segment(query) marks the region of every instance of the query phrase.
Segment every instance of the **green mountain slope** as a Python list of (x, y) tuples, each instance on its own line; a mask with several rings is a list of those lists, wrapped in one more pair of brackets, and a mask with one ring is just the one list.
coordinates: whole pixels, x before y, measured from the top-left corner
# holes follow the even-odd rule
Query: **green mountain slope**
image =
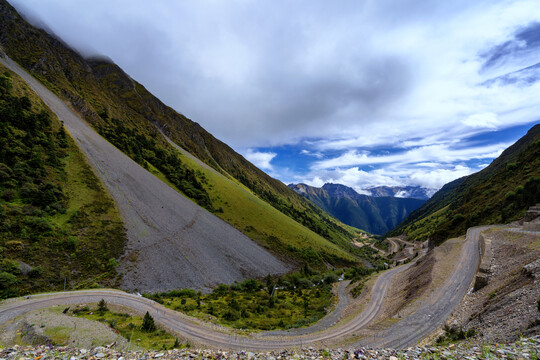
[(36, 291), (70, 289), (99, 285), (112, 287), (115, 283), (117, 260), (123, 252), (126, 236), (119, 214), (114, 203), (95, 176), (72, 139), (67, 135), (59, 121), (17, 75), (0, 66), (0, 142), (0, 299)]
[(321, 188), (317, 188), (302, 184), (292, 184), (288, 186), (321, 208), (334, 216), (345, 224), (364, 230), (371, 233), (381, 235), (392, 229), (404, 219), (410, 213), (422, 205), (426, 201), (418, 199), (389, 197), (375, 197), (359, 194), (351, 188), (337, 184), (326, 184)]
[(406, 233), (411, 240), (424, 240), (431, 237), (437, 244), (452, 236), (464, 234), (467, 228), (475, 225), (505, 223), (518, 219), (523, 216), (528, 207), (540, 201), (540, 125), (536, 125), (529, 130), (527, 134), (506, 150), (486, 168), (479, 172), (469, 176), (458, 179), (446, 185), (420, 208), (412, 213), (406, 220), (387, 235), (394, 235)]
[[(195, 123), (165, 105), (111, 62), (100, 59), (84, 59), (59, 40), (25, 22), (5, 0), (0, 0), (0, 44), (4, 51), (81, 114), (90, 124), (112, 144), (202, 206), (208, 209), (275, 253), (285, 258), (300, 261), (330, 262), (335, 264), (356, 262), (350, 241), (356, 235), (347, 228), (280, 182), (264, 173)], [(202, 161), (207, 167), (182, 155), (162, 136), (161, 132)]]

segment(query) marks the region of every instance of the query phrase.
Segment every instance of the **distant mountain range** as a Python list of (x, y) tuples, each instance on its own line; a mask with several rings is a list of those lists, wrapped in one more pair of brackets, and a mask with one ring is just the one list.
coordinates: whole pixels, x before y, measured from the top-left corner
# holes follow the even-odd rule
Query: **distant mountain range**
[(413, 198), (418, 199), (427, 200), (437, 191), (434, 189), (425, 188), (418, 186), (378, 186), (364, 189), (365, 191), (370, 192), (370, 195), (376, 197), (388, 197), (409, 198)]
[(374, 234), (382, 235), (392, 229), (405, 219), (412, 211), (417, 209), (425, 203), (425, 199), (408, 198), (404, 197), (384, 196), (381, 194), (390, 193), (398, 193), (406, 191), (395, 188), (386, 187), (372, 188), (377, 196), (371, 196), (357, 193), (354, 189), (343, 185), (326, 183), (321, 189), (304, 184), (290, 184), (289, 187), (309, 200), (322, 209), (331, 214), (344, 223)]

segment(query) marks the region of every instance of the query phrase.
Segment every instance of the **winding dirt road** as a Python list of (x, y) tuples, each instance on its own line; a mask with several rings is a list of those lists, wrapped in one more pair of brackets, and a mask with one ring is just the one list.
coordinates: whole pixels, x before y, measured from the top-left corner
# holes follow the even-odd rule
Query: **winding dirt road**
[[(118, 291), (94, 290), (37, 295), (27, 299), (11, 299), (0, 306), (0, 325), (27, 312), (50, 306), (97, 302), (102, 298), (112, 304), (122, 305), (142, 314), (147, 311), (154, 317), (155, 321), (171, 331), (203, 347), (226, 349), (247, 349), (257, 351), (264, 351), (288, 348), (300, 348), (305, 346), (322, 347), (336, 347), (345, 342), (360, 346), (385, 347), (402, 348), (412, 346), (439, 328), (467, 292), (477, 270), (479, 258), (479, 232), (489, 227), (469, 228), (460, 257), (452, 273), (431, 299), (424, 303), (417, 312), (405, 318), (398, 323), (366, 339), (355, 340), (358, 331), (371, 324), (380, 312), (393, 277), (398, 273), (415, 264), (413, 263), (386, 271), (379, 276), (373, 287), (370, 302), (360, 314), (349, 321), (334, 325), (327, 323), (327, 328), (323, 330), (317, 325), (304, 329), (299, 333), (269, 332), (246, 335), (238, 335), (229, 330), (211, 325), (169, 309), (148, 299)], [(342, 300), (346, 283), (342, 282), (337, 289)]]
[(441, 327), (445, 321), (469, 290), (478, 267), (480, 251), (480, 233), (492, 226), (468, 228), (466, 240), (458, 260), (451, 275), (430, 299), (422, 304), (418, 311), (370, 339), (357, 343), (376, 347), (383, 347), (402, 348), (412, 346)]
[[(204, 347), (224, 349), (247, 349), (256, 351), (277, 350), (287, 348), (300, 348), (305, 346), (324, 347), (329, 347), (333, 346), (369, 324), (375, 319), (379, 312), (385, 299), (386, 293), (394, 275), (404, 270), (407, 266), (392, 269), (381, 274), (373, 287), (371, 300), (363, 312), (349, 322), (332, 326), (328, 322), (327, 318), (320, 321), (329, 327), (321, 331), (319, 324), (303, 329), (305, 334), (301, 335), (295, 334), (294, 330), (290, 333), (280, 331), (274, 332), (257, 333), (246, 336), (240, 336), (227, 329), (208, 324), (167, 308), (151, 300), (131, 294), (113, 290), (92, 290), (34, 295), (28, 299), (24, 298), (7, 300), (0, 308), (0, 325), (28, 312), (57, 305), (70, 305), (97, 302), (102, 299), (109, 303), (127, 307), (143, 315), (147, 310), (157, 323), (182, 337), (189, 339), (193, 343)], [(344, 282), (337, 287), (341, 299), (346, 298), (345, 287), (348, 283)], [(330, 320), (335, 312), (340, 312), (343, 308), (338, 304), (336, 311), (330, 314)]]

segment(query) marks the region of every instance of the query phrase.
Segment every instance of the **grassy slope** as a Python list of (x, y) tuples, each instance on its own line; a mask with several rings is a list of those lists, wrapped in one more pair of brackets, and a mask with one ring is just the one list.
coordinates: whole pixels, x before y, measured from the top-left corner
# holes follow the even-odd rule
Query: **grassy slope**
[(413, 213), (398, 227), (387, 235), (396, 235), (400, 233), (406, 233), (411, 240), (421, 240), (430, 237), (437, 243), (443, 241), (447, 238), (465, 233), (467, 227), (485, 224), (505, 223), (521, 218), (528, 207), (540, 201), (540, 125), (535, 125), (526, 135), (502, 153), (490, 166), (475, 174), (454, 181), (446, 185), (422, 207)]
[(330, 242), (282, 213), (256, 196), (242, 184), (210, 168), (202, 166), (195, 160), (185, 155), (182, 160), (187, 166), (203, 172), (210, 185), (208, 190), (215, 207), (223, 210), (216, 214), (240, 230), (245, 234), (275, 252), (280, 253), (289, 253), (310, 262), (317, 259), (311, 259), (312, 256), (316, 256), (309, 248), (321, 253), (326, 260), (332, 260), (332, 257), (341, 257), (350, 261), (354, 260), (351, 256), (343, 252), (342, 248)]
[[(6, 52), (61, 97), (65, 99), (97, 129), (108, 126), (107, 118), (120, 120), (125, 128), (142, 136), (154, 139), (159, 146), (169, 151), (171, 147), (161, 135), (154, 130), (156, 125), (181, 146), (224, 175), (221, 179), (213, 176), (215, 183), (209, 181), (204, 188), (213, 193), (214, 209), (224, 208), (216, 214), (248, 234), (253, 239), (267, 245), (275, 251), (302, 260), (312, 257), (302, 255), (301, 247), (314, 248), (322, 251), (324, 259), (335, 264), (349, 262), (352, 258), (348, 252), (352, 251), (349, 242), (355, 235), (329, 216), (278, 181), (271, 178), (195, 123), (163, 104), (143, 87), (128, 76), (116, 65), (98, 60), (87, 61), (59, 41), (25, 23), (4, 0), (0, 0), (0, 42)], [(283, 214), (304, 226), (299, 226), (284, 218)], [(193, 169), (201, 170), (200, 166), (194, 164)], [(267, 206), (261, 199), (272, 205), (273, 209)], [(280, 239), (286, 246), (281, 245), (275, 238)], [(298, 249), (286, 247), (290, 243)], [(226, 184), (225, 178), (230, 180), (231, 184)], [(251, 210), (245, 209), (248, 204)]]
[[(91, 308), (87, 306), (78, 307), (70, 311), (71, 315), (105, 323), (108, 325), (136, 347), (140, 347), (146, 349), (162, 350), (175, 348), (175, 342), (177, 339), (171, 334), (162, 329), (157, 328), (153, 331), (142, 331), (143, 318), (139, 316), (134, 315), (119, 311), (112, 311), (107, 308), (100, 312), (97, 304)], [(182, 347), (179, 343), (176, 347)], [(64, 345), (64, 343), (60, 343), (57, 345)]]
[[(15, 162), (14, 170), (28, 162), (27, 157), (37, 153), (41, 155), (44, 169), (43, 174), (28, 172), (24, 176), (18, 175), (20, 181), (41, 187), (45, 184), (54, 184), (60, 192), (56, 196), (60, 201), (49, 205), (25, 200), (20, 188), (13, 188), (7, 180), (0, 184), (2, 225), (0, 231), (0, 257), (2, 261), (1, 271), (16, 276), (4, 278), (0, 286), (1, 297), (12, 296), (29, 292), (63, 289), (65, 278), (67, 288), (89, 287), (97, 285), (113, 285), (115, 276), (114, 259), (121, 255), (126, 238), (123, 226), (114, 203), (93, 173), (72, 139), (68, 135), (64, 140), (60, 135), (61, 124), (26, 84), (16, 75), (0, 65), (0, 73), (7, 74), (13, 85), (12, 95), (18, 98), (25, 96), (30, 100), (31, 107), (26, 116), (44, 112), (51, 121), (50, 125), (37, 131), (33, 125), (26, 129), (18, 129), (2, 118), (3, 135), (8, 149), (15, 147), (19, 149), (15, 159), (9, 152), (1, 154), (0, 161)], [(39, 139), (44, 137), (48, 139), (49, 146), (39, 145)], [(58, 164), (51, 160), (52, 152), (57, 152)], [(24, 146), (24, 139), (35, 145), (31, 148)], [(27, 264), (33, 271), (27, 272), (21, 263)]]

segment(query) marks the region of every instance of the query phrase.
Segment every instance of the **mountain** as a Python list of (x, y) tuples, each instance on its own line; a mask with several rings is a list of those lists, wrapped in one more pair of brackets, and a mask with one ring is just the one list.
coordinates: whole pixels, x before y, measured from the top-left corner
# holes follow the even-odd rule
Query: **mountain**
[[(298, 266), (307, 263), (315, 267), (327, 264), (344, 265), (357, 263), (359, 252), (349, 243), (356, 233), (278, 181), (270, 177), (206, 131), (199, 125), (164, 104), (111, 61), (101, 58), (85, 59), (59, 39), (29, 24), (4, 0), (0, 0), (0, 49), (32, 75), (82, 117), (95, 131), (139, 165), (168, 185), (200, 206), (199, 213), (209, 212), (228, 223), (262, 247), (289, 265)], [(156, 278), (146, 278), (146, 283), (165, 284), (170, 288), (174, 287), (171, 279), (179, 278), (172, 273), (151, 271), (153, 264), (142, 250), (137, 253), (112, 256), (114, 260), (120, 262), (119, 268), (124, 269), (120, 282), (125, 285), (131, 276), (130, 285), (149, 273)], [(127, 228), (127, 243), (125, 249), (142, 248), (148, 234), (125, 220), (129, 218), (124, 212), (124, 224)], [(184, 241), (187, 235), (196, 240), (198, 230), (189, 223), (163, 238), (162, 246), (173, 236), (174, 243)], [(190, 259), (185, 255), (187, 263), (200, 265), (196, 272), (207, 272), (207, 259)], [(176, 260), (163, 256), (162, 260), (174, 270)], [(149, 214), (162, 212), (161, 208), (150, 202)], [(239, 276), (244, 278), (256, 275), (249, 271), (238, 271)], [(216, 281), (211, 279), (205, 284), (201, 279), (196, 286), (202, 288)], [(147, 226), (152, 231), (163, 232), (160, 226)], [(158, 246), (147, 247), (158, 254)], [(228, 261), (229, 266), (235, 267), (234, 262)], [(223, 238), (221, 243), (228, 243), (228, 239)], [(127, 201), (141, 201), (131, 198)]]
[(105, 286), (117, 286), (115, 268), (127, 241), (126, 234), (119, 212), (112, 198), (105, 190), (71, 137), (65, 131), (59, 121), (27, 85), (24, 81), (0, 63), (0, 273), (0, 298), (4, 298), (51, 289), (61, 290), (69, 280), (69, 288), (89, 287), (98, 282)]
[(421, 207), (415, 211), (388, 235), (406, 234), (410, 240), (424, 240), (431, 237), (435, 243), (439, 243), (450, 237), (465, 234), (467, 227), (489, 224), (507, 223), (521, 218), (528, 207), (540, 202), (540, 123), (530, 129), (528, 133), (507, 149), (487, 167), (479, 172), (453, 181), (447, 184), (437, 192)]
[(379, 186), (363, 189), (368, 192), (369, 192), (371, 196), (378, 197), (391, 197), (408, 198), (412, 198), (424, 200), (428, 200), (435, 191), (436, 190), (421, 187), (419, 186)]
[(338, 219), (346, 224), (366, 231), (375, 234), (381, 235), (389, 231), (406, 218), (409, 213), (422, 205), (426, 201), (419, 199), (390, 197), (376, 197), (359, 194), (353, 189), (344, 185), (327, 183), (321, 188), (317, 188), (304, 184), (290, 184), (289, 187)]

